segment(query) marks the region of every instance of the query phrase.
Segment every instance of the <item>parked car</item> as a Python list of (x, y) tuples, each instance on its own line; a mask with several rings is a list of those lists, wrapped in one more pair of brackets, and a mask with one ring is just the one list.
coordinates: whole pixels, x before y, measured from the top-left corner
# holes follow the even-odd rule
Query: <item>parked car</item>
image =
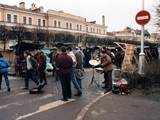
[(50, 58), (48, 56), (49, 52), (50, 54), (50, 49), (48, 48), (42, 48), (41, 51), (43, 51), (47, 59), (46, 62), (46, 70), (49, 72), (53, 70), (53, 67), (51, 63), (50, 62)]

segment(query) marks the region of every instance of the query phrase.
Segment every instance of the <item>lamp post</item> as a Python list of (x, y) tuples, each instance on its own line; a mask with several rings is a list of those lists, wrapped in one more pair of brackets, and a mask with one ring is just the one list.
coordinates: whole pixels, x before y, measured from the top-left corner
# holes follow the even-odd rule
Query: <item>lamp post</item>
[[(143, 71), (145, 59), (144, 46), (144, 25), (141, 25), (141, 50), (139, 56), (139, 70), (138, 68), (139, 72), (138, 70), (139, 74), (143, 74)], [(144, 10), (144, 0), (142, 0), (142, 10)]]

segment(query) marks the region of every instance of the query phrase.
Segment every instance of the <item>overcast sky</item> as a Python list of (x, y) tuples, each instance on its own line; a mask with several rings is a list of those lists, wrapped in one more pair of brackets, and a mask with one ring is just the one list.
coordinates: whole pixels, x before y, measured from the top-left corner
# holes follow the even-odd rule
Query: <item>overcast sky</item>
[[(27, 10), (28, 9), (30, 8), (32, 3), (35, 3), (37, 8), (38, 7), (43, 6), (46, 12), (49, 8), (50, 9), (58, 11), (63, 10), (64, 12), (79, 16), (84, 17), (89, 21), (97, 21), (97, 24), (102, 24), (102, 15), (106, 16), (105, 17), (106, 26), (108, 26), (108, 30), (109, 32), (114, 31), (118, 31), (122, 30), (127, 26), (128, 26), (135, 29), (141, 29), (141, 26), (136, 23), (135, 20), (135, 16), (138, 12), (142, 10), (142, 0), (0, 0), (0, 3), (5, 4), (11, 5), (15, 5), (19, 6), (20, 1), (21, 2), (25, 2)], [(149, 11), (152, 16), (152, 11), (157, 3), (158, 0), (144, 0), (145, 1), (145, 10)], [(153, 20), (151, 20), (146, 26), (145, 24), (145, 29), (148, 29), (149, 32), (155, 32), (155, 28), (153, 25)]]

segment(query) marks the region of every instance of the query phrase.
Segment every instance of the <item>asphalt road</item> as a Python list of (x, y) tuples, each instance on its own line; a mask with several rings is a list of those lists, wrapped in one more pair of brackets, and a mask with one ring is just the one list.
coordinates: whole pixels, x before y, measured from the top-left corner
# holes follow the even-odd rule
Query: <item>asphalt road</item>
[[(92, 74), (92, 69), (86, 69), (84, 78), (82, 82), (83, 88), (83, 94), (81, 97), (77, 97), (73, 96), (68, 102), (64, 102), (60, 100), (62, 98), (61, 91), (61, 87), (59, 81), (55, 82), (50, 72), (47, 76), (48, 84), (43, 88), (43, 92), (40, 94), (29, 94), (28, 90), (23, 90), (22, 88), (24, 84), (24, 79), (19, 77), (9, 77), (11, 84), (11, 92), (7, 92), (7, 89), (5, 85), (5, 81), (3, 80), (2, 86), (2, 90), (0, 92), (0, 120), (47, 120), (51, 119), (58, 120), (74, 120), (78, 117), (77, 116), (83, 107), (92, 101), (96, 98), (104, 93), (104, 89), (101, 88), (101, 83), (103, 81), (103, 77), (102, 74), (97, 74), (95, 71), (95, 79), (99, 79), (98, 83), (100, 86), (99, 88), (94, 82), (91, 86), (89, 86), (92, 78), (93, 72)], [(33, 88), (36, 84), (31, 81), (30, 82), (30, 88)], [(75, 94), (76, 92), (72, 84), (72, 93)]]

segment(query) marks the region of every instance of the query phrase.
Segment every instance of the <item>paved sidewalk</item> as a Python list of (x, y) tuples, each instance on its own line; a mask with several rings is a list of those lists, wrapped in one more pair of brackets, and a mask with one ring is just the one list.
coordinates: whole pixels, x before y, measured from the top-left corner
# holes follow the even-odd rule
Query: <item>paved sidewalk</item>
[(143, 96), (139, 93), (135, 92), (130, 95), (118, 95), (110, 93), (110, 94), (103, 95), (98, 98), (87, 105), (86, 105), (79, 115), (76, 120), (159, 120), (160, 118), (160, 99), (155, 99)]

